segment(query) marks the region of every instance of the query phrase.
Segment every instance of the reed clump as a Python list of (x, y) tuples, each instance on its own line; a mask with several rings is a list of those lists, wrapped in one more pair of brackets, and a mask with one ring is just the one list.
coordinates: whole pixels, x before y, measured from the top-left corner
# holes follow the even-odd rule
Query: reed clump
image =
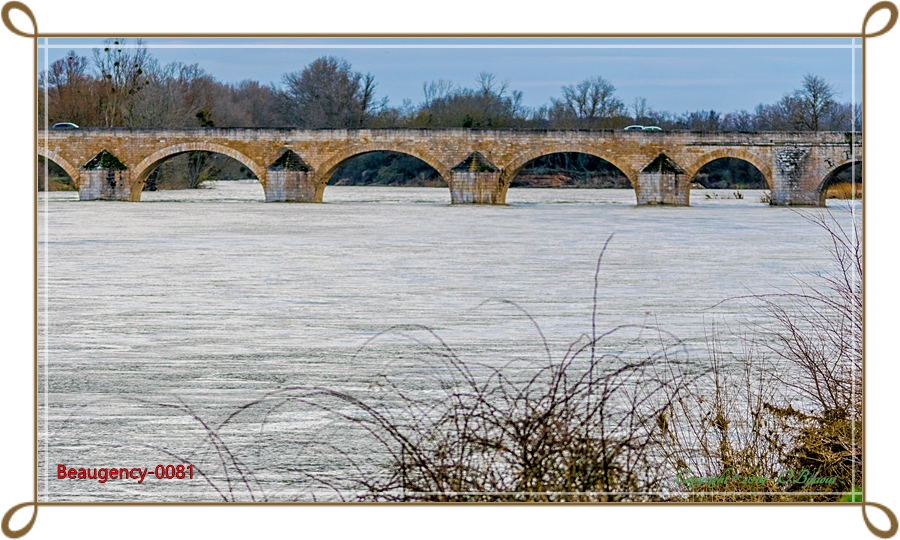
[(826, 199), (849, 199), (862, 200), (863, 196), (863, 188), (862, 183), (857, 183), (843, 182), (828, 187), (826, 191)]
[(862, 404), (861, 386), (862, 360), (862, 255), (857, 216), (850, 211), (850, 226), (843, 225), (833, 214), (826, 211), (803, 216), (826, 231), (832, 268), (813, 279), (798, 280), (800, 293), (759, 294), (741, 297), (762, 315), (762, 322), (752, 325), (744, 339), (747, 348), (738, 355), (739, 373), (724, 373), (722, 362), (723, 354), (712, 338), (709, 348), (713, 362), (709, 379), (689, 391), (669, 411), (673, 428), (660, 442), (669, 466), (690, 478), (713, 478), (725, 480), (705, 482), (675, 482), (670, 486), (682, 499), (724, 501), (835, 501), (861, 488)]

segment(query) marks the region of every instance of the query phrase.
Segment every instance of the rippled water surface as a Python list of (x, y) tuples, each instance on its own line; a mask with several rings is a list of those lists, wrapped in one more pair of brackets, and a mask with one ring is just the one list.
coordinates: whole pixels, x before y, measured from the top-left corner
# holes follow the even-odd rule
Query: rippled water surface
[[(241, 406), (270, 392), (297, 386), (329, 388), (376, 400), (382, 378), (400, 375), (412, 392), (428, 392), (437, 366), (423, 351), (436, 337), (408, 326), (404, 333), (378, 334), (396, 325), (421, 325), (433, 330), (460, 358), (523, 371), (546, 356), (535, 326), (508, 299), (534, 316), (556, 358), (581, 334), (591, 331), (594, 271), (605, 239), (614, 234), (600, 268), (596, 322), (601, 331), (625, 324), (655, 324), (685, 341), (692, 362), (704, 363), (711, 325), (736, 331), (723, 333), (723, 348), (740, 349), (734, 334), (756, 315), (739, 301), (722, 301), (739, 295), (797, 289), (796, 280), (827, 266), (824, 231), (803, 219), (802, 211), (760, 203), (761, 192), (693, 191), (690, 207), (636, 207), (633, 190), (510, 189), (507, 206), (450, 206), (447, 188), (327, 187), (323, 204), (265, 204), (258, 182), (220, 182), (205, 190), (144, 192), (142, 202), (78, 202), (76, 193), (44, 193), (40, 208), (40, 442), (41, 498), (51, 500), (221, 500), (230, 490), (248, 499), (250, 491), (221, 473), (221, 447), (211, 444), (203, 423), (216, 428)], [(305, 473), (350, 474), (340, 452), (363, 457), (376, 450), (360, 431), (339, 418), (300, 401), (253, 408), (230, 419), (216, 433), (272, 500), (329, 496), (305, 484)], [(202, 465), (210, 479), (133, 481), (58, 480), (57, 464), (81, 467), (146, 467), (177, 462), (179, 457)], [(611, 347), (658, 347), (661, 337), (645, 331)]]

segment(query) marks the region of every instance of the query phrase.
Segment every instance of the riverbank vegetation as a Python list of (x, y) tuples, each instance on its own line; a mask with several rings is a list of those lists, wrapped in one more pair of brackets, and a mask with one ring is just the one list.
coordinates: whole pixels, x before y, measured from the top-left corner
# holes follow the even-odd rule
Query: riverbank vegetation
[[(699, 484), (682, 494), (690, 500), (755, 501), (841, 500), (842, 495), (860, 489), (862, 445), (862, 263), (859, 216), (850, 214), (849, 220), (839, 219), (829, 212), (802, 214), (825, 231), (832, 265), (814, 280), (798, 280), (799, 293), (755, 294), (726, 301), (747, 301), (749, 307), (764, 315), (760, 322), (745, 328), (745, 350), (738, 352), (721, 351), (712, 332), (709, 347), (712, 365), (706, 392), (693, 387), (667, 413), (670, 428), (660, 444), (669, 465), (677, 468), (683, 477), (723, 479)], [(726, 374), (723, 363), (725, 356), (736, 358), (741, 369)]]
[(46, 160), (42, 156), (38, 156), (37, 162), (38, 186), (40, 191), (78, 191), (70, 176), (57, 164), (51, 160)]
[(838, 183), (831, 186), (826, 190), (826, 199), (852, 199), (861, 200), (863, 197), (863, 190), (861, 181), (854, 182), (856, 183), (844, 182)]

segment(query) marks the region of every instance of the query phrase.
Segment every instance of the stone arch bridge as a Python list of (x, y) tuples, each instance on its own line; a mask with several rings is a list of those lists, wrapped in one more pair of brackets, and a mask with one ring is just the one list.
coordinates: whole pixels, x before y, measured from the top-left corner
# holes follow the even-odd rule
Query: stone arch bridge
[(139, 201), (146, 178), (161, 163), (175, 154), (198, 150), (221, 153), (239, 161), (256, 175), (263, 187), (267, 201), (321, 202), (325, 185), (340, 165), (352, 157), (370, 151), (392, 151), (412, 155), (433, 167), (449, 185), (452, 203), (504, 204), (509, 183), (527, 163), (544, 155), (560, 152), (579, 152), (599, 157), (620, 169), (635, 188), (638, 204), (689, 205), (691, 179), (707, 162), (726, 157), (748, 161), (760, 170), (769, 185), (772, 205), (825, 205), (825, 187), (836, 174), (863, 159), (860, 133), (824, 132), (549, 131), (448, 129), (308, 130), (282, 129), (210, 129), (178, 130), (92, 129), (38, 132), (38, 154), (57, 163), (72, 177), (82, 200), (105, 199)]

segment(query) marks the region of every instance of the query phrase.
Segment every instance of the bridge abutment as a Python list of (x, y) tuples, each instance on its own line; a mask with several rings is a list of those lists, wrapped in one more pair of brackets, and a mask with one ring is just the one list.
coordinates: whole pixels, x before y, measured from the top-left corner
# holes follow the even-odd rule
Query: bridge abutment
[(505, 204), (506, 186), (499, 169), (478, 152), (473, 152), (462, 162), (450, 170), (450, 176), (447, 180), (451, 193), (451, 204), (474, 204), (501, 205)]

